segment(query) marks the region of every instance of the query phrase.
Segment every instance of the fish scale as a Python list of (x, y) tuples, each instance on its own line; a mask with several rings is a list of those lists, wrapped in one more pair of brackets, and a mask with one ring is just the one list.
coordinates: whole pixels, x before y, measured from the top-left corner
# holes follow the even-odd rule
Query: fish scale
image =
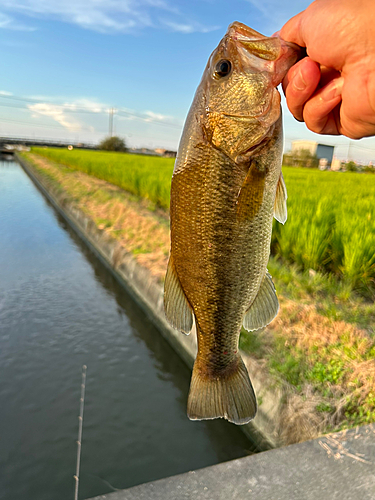
[(243, 424), (255, 417), (257, 407), (255, 394), (246, 368), (238, 351), (238, 343), (242, 325), (251, 330), (259, 329), (269, 323), (277, 314), (278, 302), (273, 284), (266, 268), (269, 257), (273, 215), (283, 223), (286, 218), (286, 192), (281, 173), (282, 137), (280, 98), (276, 87), (291, 64), (297, 60), (298, 49), (275, 37), (268, 38), (240, 23), (233, 23), (210, 58), (188, 114), (177, 155), (171, 188), (171, 252), (166, 276), (164, 301), (166, 317), (174, 327), (188, 334), (195, 318), (198, 346), (197, 358), (194, 365), (188, 401), (188, 416), (192, 419), (209, 419), (222, 417), (237, 424)]

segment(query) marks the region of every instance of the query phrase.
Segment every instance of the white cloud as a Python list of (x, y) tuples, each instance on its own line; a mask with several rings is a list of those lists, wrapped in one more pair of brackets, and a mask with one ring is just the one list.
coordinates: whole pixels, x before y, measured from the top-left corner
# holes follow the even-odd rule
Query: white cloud
[(12, 18), (11, 17), (6, 15), (2, 13), (0, 13), (0, 28), (2, 28), (6, 27), (12, 22)]
[[(42, 101), (34, 104), (28, 104), (27, 107), (31, 112), (34, 119), (44, 116), (49, 117), (61, 125), (70, 132), (76, 132), (82, 130), (89, 130), (94, 131), (94, 128), (90, 122), (90, 114), (108, 114), (110, 107), (106, 104), (87, 98), (79, 98), (72, 101), (67, 101), (62, 104), (50, 102), (50, 99), (44, 96), (30, 96), (31, 99)], [(179, 128), (183, 125), (172, 116), (164, 115), (160, 113), (156, 113), (150, 110), (142, 112), (138, 112), (127, 108), (114, 109), (116, 120), (140, 120), (151, 123), (163, 123)]]
[[(35, 31), (36, 28), (29, 26), (23, 25), (18, 23), (10, 16), (1, 12), (0, 13), (0, 29), (5, 29), (21, 31)], [(0, 4), (1, 6), (1, 1)]]
[(50, 117), (54, 120), (60, 124), (65, 128), (72, 132), (81, 130), (81, 124), (74, 118), (67, 115), (64, 106), (56, 105), (48, 103), (38, 103), (36, 104), (28, 105), (27, 108), (33, 112), (33, 117), (35, 118), (41, 115)]
[[(85, 97), (69, 98), (65, 96), (31, 95), (25, 95), (18, 97), (23, 101), (19, 111), (12, 109), (9, 113), (5, 109), (3, 122), (7, 124), (5, 135), (46, 138), (51, 137), (59, 140), (80, 141), (91, 143), (96, 143), (108, 134), (109, 112), (112, 106), (98, 100), (94, 97)], [(113, 125), (115, 134), (126, 137), (129, 142), (129, 146), (141, 146), (150, 145), (174, 150), (177, 146), (182, 126), (182, 120), (175, 117), (150, 110), (139, 111), (127, 108), (115, 108)], [(0, 89), (0, 96), (4, 97), (14, 95), (7, 91)]]
[(195, 23), (190, 24), (180, 23), (175, 23), (177, 22), (163, 20), (162, 23), (168, 27), (173, 31), (178, 32), (185, 34), (188, 34), (196, 32), (200, 32), (205, 33), (213, 31), (219, 29), (219, 26), (205, 26)]
[(115, 110), (116, 120), (123, 121), (136, 121), (140, 120), (144, 122), (153, 123), (158, 123), (165, 124), (171, 126), (175, 128), (181, 129), (182, 125), (181, 121), (172, 116), (168, 115), (164, 115), (160, 113), (156, 113), (150, 110), (141, 112), (132, 110), (127, 108), (120, 108), (122, 109)]
[[(145, 27), (164, 27), (167, 23), (157, 21), (157, 13), (166, 12), (170, 15), (181, 17), (179, 9), (163, 0), (40, 0), (0, 0), (0, 7), (11, 13), (17, 13), (25, 16), (43, 19), (54, 19), (69, 23), (75, 24), (83, 28), (105, 33), (133, 33)], [(176, 22), (174, 30), (182, 32), (205, 31), (204, 27), (196, 26), (190, 23), (183, 24)], [(3, 13), (0, 17), (0, 27), (9, 27), (13, 19)]]
[(110, 106), (85, 98), (80, 98), (71, 103), (67, 102), (62, 105), (65, 109), (70, 110), (77, 111), (81, 110), (88, 111), (94, 113), (98, 113), (107, 112)]
[(155, 113), (151, 111), (147, 111), (144, 113), (146, 116), (146, 121), (159, 121), (164, 122), (162, 121), (171, 122), (173, 119), (173, 117), (165, 115), (159, 113)]
[(285, 22), (290, 18), (306, 8), (311, 2), (311, 0), (288, 0), (288, 2), (280, 2), (280, 0), (245, 0), (249, 3), (258, 10), (258, 11), (268, 23), (279, 28), (280, 29)]
[(282, 3), (278, 0), (245, 0), (250, 3), (257, 9), (265, 15), (272, 16), (272, 10), (284, 11), (287, 10), (292, 10), (296, 12), (306, 7), (312, 1), (306, 0), (289, 0), (288, 2)]

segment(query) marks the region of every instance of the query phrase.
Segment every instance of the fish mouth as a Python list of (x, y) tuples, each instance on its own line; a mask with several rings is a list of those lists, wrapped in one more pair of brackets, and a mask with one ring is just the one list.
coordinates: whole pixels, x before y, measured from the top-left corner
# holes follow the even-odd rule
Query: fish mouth
[(279, 85), (290, 68), (295, 63), (306, 56), (306, 49), (295, 44), (284, 40), (280, 37), (278, 31), (270, 37), (266, 36), (239, 22), (234, 22), (228, 27), (227, 34), (234, 42), (241, 45), (244, 49), (244, 53), (249, 52), (252, 66), (257, 59), (259, 68), (269, 72), (273, 74), (272, 82), (275, 88)]
[(259, 40), (266, 39), (267, 37), (246, 25), (240, 22), (236, 21), (229, 25), (227, 30), (227, 34), (235, 39), (240, 40), (238, 41), (251, 39), (254, 40)]

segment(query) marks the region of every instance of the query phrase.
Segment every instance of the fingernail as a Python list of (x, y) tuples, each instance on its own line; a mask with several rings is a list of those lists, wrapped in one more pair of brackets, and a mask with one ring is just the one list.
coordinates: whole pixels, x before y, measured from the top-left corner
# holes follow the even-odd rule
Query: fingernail
[(305, 90), (305, 89), (307, 86), (307, 84), (304, 79), (302, 73), (299, 69), (293, 80), (293, 85), (296, 90), (301, 91)]
[(321, 98), (325, 101), (330, 101), (341, 95), (344, 81), (345, 80), (341, 77), (340, 77), (333, 80), (322, 90), (321, 94)]

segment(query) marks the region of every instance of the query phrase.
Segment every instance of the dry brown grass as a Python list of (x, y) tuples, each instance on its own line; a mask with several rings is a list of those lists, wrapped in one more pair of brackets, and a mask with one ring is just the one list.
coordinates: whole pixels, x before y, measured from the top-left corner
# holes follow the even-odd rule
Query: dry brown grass
[(305, 352), (307, 356), (311, 357), (316, 353), (322, 362), (329, 362), (333, 355), (339, 357), (346, 366), (345, 375), (342, 381), (343, 385), (354, 389), (361, 402), (375, 387), (375, 358), (367, 359), (367, 355), (374, 347), (374, 340), (370, 338), (367, 332), (343, 321), (334, 321), (317, 313), (315, 305), (301, 305), (289, 300), (282, 300), (282, 311), (271, 326), (272, 329), (279, 329), (289, 342)]
[[(136, 200), (133, 196), (118, 188), (104, 181), (77, 171), (72, 171), (65, 167), (58, 167), (51, 162), (34, 154), (30, 154), (33, 163), (41, 172), (53, 177), (66, 192), (76, 203), (78, 207), (82, 210), (96, 223), (98, 227), (117, 239), (121, 247), (133, 254), (135, 259), (152, 273), (158, 280), (163, 281), (167, 265), (169, 246), (169, 229), (167, 223), (167, 215), (155, 210), (149, 202)], [(121, 251), (119, 247), (114, 258), (118, 262)], [(160, 223), (163, 218), (165, 223)]]
[[(270, 350), (281, 348), (276, 346), (275, 339), (281, 341), (289, 356), (294, 357), (306, 366), (301, 370), (301, 386), (297, 389), (291, 384), (285, 384), (286, 402), (283, 421), (287, 423), (280, 433), (286, 437), (289, 443), (317, 436), (327, 429), (337, 429), (361, 417), (366, 422), (366, 414), (371, 422), (371, 414), (374, 415), (375, 389), (375, 342), (366, 331), (343, 321), (336, 321), (320, 315), (313, 304), (302, 304), (280, 297), (281, 311), (269, 328), (273, 338), (270, 342)], [(317, 411), (323, 405), (329, 406), (330, 411)], [(356, 410), (362, 407), (363, 411), (356, 414)]]

